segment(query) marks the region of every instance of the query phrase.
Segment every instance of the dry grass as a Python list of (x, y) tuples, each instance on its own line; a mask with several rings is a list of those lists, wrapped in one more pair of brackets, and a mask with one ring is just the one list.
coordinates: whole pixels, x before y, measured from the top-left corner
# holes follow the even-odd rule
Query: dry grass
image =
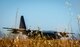
[(39, 39), (28, 39), (24, 40), (18, 39), (13, 39), (3, 38), (5, 39), (1, 39), (0, 42), (0, 47), (80, 47), (80, 41), (78, 40), (53, 40)]

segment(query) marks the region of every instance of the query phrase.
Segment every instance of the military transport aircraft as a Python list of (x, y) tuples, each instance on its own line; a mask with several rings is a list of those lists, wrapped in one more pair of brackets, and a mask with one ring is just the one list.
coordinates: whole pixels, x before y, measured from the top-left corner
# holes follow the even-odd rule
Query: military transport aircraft
[(68, 37), (68, 34), (75, 34), (73, 33), (69, 33), (63, 32), (51, 31), (53, 32), (48, 31), (44, 31), (36, 30), (27, 29), (26, 26), (25, 21), (23, 16), (21, 16), (20, 21), (20, 23), (19, 28), (13, 28), (3, 27), (4, 29), (8, 29), (8, 31), (12, 31), (13, 34), (17, 34), (21, 32), (23, 33), (21, 34), (24, 34), (28, 36), (29, 37), (34, 37), (34, 38), (40, 34), (40, 37), (44, 36), (48, 39), (60, 39), (62, 37)]

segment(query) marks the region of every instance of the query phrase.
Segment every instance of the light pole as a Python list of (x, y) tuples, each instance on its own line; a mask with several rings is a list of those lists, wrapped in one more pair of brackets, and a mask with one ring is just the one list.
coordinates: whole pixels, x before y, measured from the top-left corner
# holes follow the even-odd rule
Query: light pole
[[(79, 14), (77, 18), (78, 22), (78, 26), (79, 32), (80, 32), (80, 16)], [(80, 38), (80, 33), (78, 35), (79, 35)]]
[(79, 33), (80, 31), (80, 16), (77, 17), (78, 23)]

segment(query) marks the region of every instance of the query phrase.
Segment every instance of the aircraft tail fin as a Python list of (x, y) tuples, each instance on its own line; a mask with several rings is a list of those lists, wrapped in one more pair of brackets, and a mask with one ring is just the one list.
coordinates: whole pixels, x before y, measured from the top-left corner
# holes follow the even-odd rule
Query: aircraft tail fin
[(21, 16), (20, 21), (20, 23), (19, 28), (26, 29), (26, 26), (25, 21), (23, 16)]

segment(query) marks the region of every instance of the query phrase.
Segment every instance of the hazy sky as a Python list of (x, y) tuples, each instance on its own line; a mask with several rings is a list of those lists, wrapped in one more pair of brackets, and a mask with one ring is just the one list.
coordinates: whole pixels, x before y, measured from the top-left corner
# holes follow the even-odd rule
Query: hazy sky
[(40, 27), (42, 31), (43, 30), (55, 30), (60, 29), (58, 30), (65, 28), (67, 28), (68, 29), (71, 25), (73, 32), (77, 32), (78, 31), (77, 16), (80, 15), (80, 0), (0, 0), (0, 28), (2, 31), (2, 27), (15, 27), (15, 19), (17, 10), (18, 8), (17, 22), (16, 27), (20, 26), (19, 25), (20, 16), (23, 15), (24, 16), (27, 28), (36, 29), (38, 28), (36, 27)]

